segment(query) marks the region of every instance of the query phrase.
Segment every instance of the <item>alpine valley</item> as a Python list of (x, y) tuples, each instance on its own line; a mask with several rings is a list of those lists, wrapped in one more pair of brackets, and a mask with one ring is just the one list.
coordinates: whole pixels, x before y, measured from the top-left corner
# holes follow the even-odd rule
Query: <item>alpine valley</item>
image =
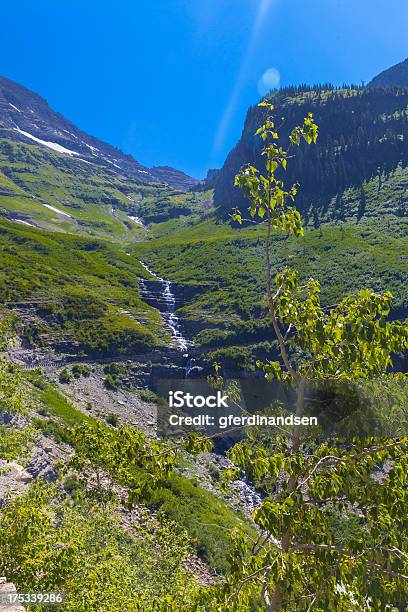
[[(42, 435), (24, 472), (0, 476), (0, 502), (11, 484), (24, 490), (28, 482), (42, 475), (51, 481), (56, 478), (55, 461), (65, 458), (70, 441), (64, 433), (67, 428), (82, 422), (103, 422), (110, 430), (121, 424), (135, 425), (150, 435), (156, 412), (165, 408), (155, 386), (158, 379), (196, 378), (209, 375), (215, 362), (226, 376), (263, 377), (255, 362), (278, 356), (277, 343), (268, 317), (263, 258), (265, 225), (248, 220), (241, 225), (231, 220), (232, 208), (239, 208), (246, 219), (248, 206), (233, 182), (242, 165), (249, 162), (260, 168), (262, 141), (255, 133), (264, 118), (264, 109), (254, 105), (248, 111), (241, 137), (221, 168), (209, 171), (206, 181), (199, 181), (173, 168), (160, 166), (149, 168), (112, 146), (85, 133), (49, 107), (39, 95), (10, 80), (0, 77), (0, 302), (3, 311), (12, 318), (15, 335), (4, 354), (20, 370), (36, 407), (34, 423)], [(318, 277), (324, 306), (334, 305), (344, 296), (366, 287), (379, 292), (391, 291), (394, 296), (393, 318), (406, 319), (408, 310), (408, 59), (375, 77), (367, 86), (296, 86), (270, 92), (265, 99), (272, 102), (283, 139), (310, 111), (319, 127), (319, 139), (314, 147), (299, 146), (284, 178), (290, 184), (298, 180), (300, 187), (296, 203), (305, 224), (305, 235), (295, 241), (279, 235), (272, 237), (272, 263), (277, 272), (289, 263), (299, 270), (302, 278)], [(186, 455), (166, 482), (152, 491), (148, 505), (151, 522), (159, 509), (187, 533), (193, 547), (185, 566), (205, 585), (229, 570), (227, 530), (242, 522), (248, 535), (255, 529), (249, 515), (261, 498), (248, 482), (237, 478), (225, 493), (218, 488), (219, 470), (229, 462), (220, 449), (194, 460)], [(402, 368), (403, 356), (394, 366)]]

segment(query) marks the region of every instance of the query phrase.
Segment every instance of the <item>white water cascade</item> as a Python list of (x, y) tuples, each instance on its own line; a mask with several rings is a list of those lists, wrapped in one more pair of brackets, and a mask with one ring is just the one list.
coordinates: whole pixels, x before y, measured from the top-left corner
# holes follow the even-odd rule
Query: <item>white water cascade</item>
[[(160, 282), (162, 286), (161, 297), (159, 298), (155, 297), (154, 299), (159, 302), (160, 310), (165, 324), (172, 336), (173, 342), (177, 350), (184, 353), (187, 358), (188, 356), (188, 350), (193, 346), (193, 343), (184, 337), (180, 330), (180, 325), (179, 318), (175, 313), (175, 309), (176, 299), (172, 290), (171, 282), (162, 278), (156, 274), (144, 263), (141, 260), (140, 263), (143, 267), (156, 281)], [(145, 280), (141, 278), (141, 292), (142, 296), (151, 297), (151, 291), (147, 288)]]
[[(159, 298), (148, 288), (145, 280), (141, 278), (141, 295), (149, 301), (156, 303), (162, 315), (165, 325), (172, 335), (173, 343), (177, 350), (183, 354), (187, 361), (185, 368), (185, 378), (196, 377), (204, 369), (198, 364), (196, 359), (189, 354), (189, 350), (194, 347), (194, 343), (184, 337), (181, 332), (179, 318), (175, 313), (176, 298), (172, 290), (172, 286), (171, 282), (162, 278), (155, 273), (143, 262), (139, 260), (139, 262), (143, 267), (155, 280), (161, 284), (161, 290)], [(238, 479), (231, 484), (237, 490), (242, 502), (250, 513), (263, 501), (258, 492), (247, 482), (243, 479)], [(224, 460), (229, 464), (229, 460), (225, 456)]]

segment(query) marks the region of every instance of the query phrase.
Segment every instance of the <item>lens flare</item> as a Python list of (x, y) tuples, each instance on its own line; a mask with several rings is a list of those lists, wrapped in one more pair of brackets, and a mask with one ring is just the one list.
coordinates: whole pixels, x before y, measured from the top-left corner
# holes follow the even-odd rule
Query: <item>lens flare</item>
[(258, 82), (258, 91), (261, 96), (264, 96), (271, 90), (278, 87), (280, 83), (280, 73), (276, 68), (272, 67), (266, 70), (261, 77)]
[(248, 72), (255, 50), (258, 37), (270, 9), (274, 3), (275, 5), (277, 0), (260, 0), (259, 5), (253, 25), (247, 48), (236, 80), (227, 104), (222, 115), (214, 140), (211, 154), (211, 158), (216, 157), (224, 142), (238, 101), (241, 90), (246, 80)]

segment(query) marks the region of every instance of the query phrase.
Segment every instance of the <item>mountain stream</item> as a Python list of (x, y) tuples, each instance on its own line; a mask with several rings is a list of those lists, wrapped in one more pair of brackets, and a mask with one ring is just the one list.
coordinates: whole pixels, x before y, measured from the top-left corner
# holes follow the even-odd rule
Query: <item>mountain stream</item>
[[(144, 262), (140, 261), (140, 263), (143, 267), (153, 278), (155, 282), (160, 283), (158, 294), (147, 286), (149, 281), (141, 278), (141, 297), (149, 303), (153, 303), (161, 313), (165, 325), (171, 334), (174, 347), (186, 358), (185, 375), (186, 378), (199, 374), (203, 369), (190, 354), (192, 348), (194, 348), (194, 343), (186, 338), (181, 331), (180, 321), (179, 317), (175, 314), (176, 306), (176, 298), (173, 292), (171, 282), (160, 277), (147, 266)], [(250, 513), (262, 502), (262, 498), (258, 492), (244, 479), (239, 479), (230, 484), (237, 490), (243, 504)], [(224, 456), (224, 461), (229, 462), (225, 455), (226, 447), (222, 451), (220, 448), (217, 452)], [(230, 440), (226, 438), (220, 442), (224, 442), (229, 447)]]

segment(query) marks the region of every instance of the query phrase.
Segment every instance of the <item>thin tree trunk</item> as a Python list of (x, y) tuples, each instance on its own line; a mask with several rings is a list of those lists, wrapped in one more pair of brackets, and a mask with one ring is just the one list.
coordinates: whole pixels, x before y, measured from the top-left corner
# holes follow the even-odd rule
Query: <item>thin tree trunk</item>
[[(270, 604), (266, 606), (266, 612), (271, 612), (280, 610), (284, 594), (284, 584), (279, 584), (276, 587), (271, 599)], [(303, 414), (306, 380), (307, 379), (301, 378), (298, 384), (297, 390), (296, 411), (296, 416), (301, 418)], [(294, 454), (298, 452), (301, 443), (300, 432), (300, 426), (296, 424), (292, 438), (292, 446), (291, 453)], [(288, 550), (291, 542), (291, 529), (289, 527), (283, 536), (280, 543), (281, 544), (280, 548), (285, 554)], [(287, 496), (291, 495), (298, 485), (298, 480), (296, 476), (291, 476), (288, 481), (287, 491), (286, 492)]]

